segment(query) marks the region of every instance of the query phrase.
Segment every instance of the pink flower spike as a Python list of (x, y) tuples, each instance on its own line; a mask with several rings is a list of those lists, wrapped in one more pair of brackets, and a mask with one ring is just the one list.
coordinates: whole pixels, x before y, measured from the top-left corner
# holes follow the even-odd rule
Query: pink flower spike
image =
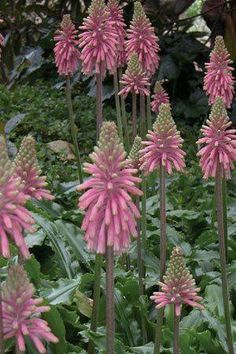
[(24, 258), (30, 258), (30, 253), (24, 240), (23, 231), (34, 232), (32, 225), (34, 221), (29, 211), (24, 206), (28, 198), (23, 192), (24, 185), (21, 179), (16, 176), (13, 165), (9, 160), (6, 148), (5, 143), (0, 136), (0, 254), (7, 258), (10, 258), (10, 250), (8, 236), (10, 236), (21, 253)]
[(182, 305), (184, 304), (201, 309), (205, 307), (199, 303), (203, 298), (196, 294), (201, 290), (198, 288), (196, 288), (195, 280), (193, 278), (185, 264), (183, 256), (183, 250), (179, 247), (175, 247), (172, 252), (169, 264), (167, 269), (166, 274), (163, 278), (164, 279), (163, 283), (159, 282), (162, 291), (154, 292), (150, 298), (157, 304), (156, 308), (158, 309), (166, 306), (171, 304), (175, 304), (175, 311), (177, 316), (180, 316), (181, 310)]
[(157, 81), (155, 85), (154, 91), (154, 95), (152, 95), (152, 99), (151, 106), (153, 112), (158, 113), (159, 111), (160, 106), (162, 103), (165, 104), (169, 104), (169, 97), (167, 93), (164, 89), (160, 81)]
[(203, 137), (198, 140), (196, 144), (204, 144), (197, 154), (197, 156), (200, 156), (200, 165), (204, 174), (203, 178), (207, 179), (209, 177), (216, 177), (216, 172), (218, 164), (222, 167), (222, 172), (227, 179), (231, 179), (231, 171), (233, 168), (233, 164), (236, 159), (236, 130), (231, 128), (230, 127), (232, 123), (229, 119), (224, 105), (223, 98), (217, 97), (215, 102), (212, 107), (210, 116), (206, 123), (201, 129)]
[(54, 37), (56, 44), (54, 50), (56, 64), (58, 71), (59, 75), (66, 76), (71, 76), (75, 73), (78, 68), (79, 61), (80, 57), (80, 53), (77, 47), (78, 43), (78, 32), (75, 27), (71, 19), (70, 15), (64, 15), (60, 27), (61, 27), (56, 33)]
[(167, 173), (171, 174), (174, 168), (178, 171), (182, 171), (184, 169), (185, 165), (184, 159), (185, 153), (182, 149), (182, 145), (183, 141), (172, 117), (171, 113), (171, 109), (169, 104), (161, 104), (159, 113), (156, 121), (153, 125), (153, 131), (148, 131), (147, 137), (147, 141), (143, 141), (144, 148), (140, 152), (141, 156), (140, 160), (141, 164), (140, 168), (147, 175), (153, 171), (161, 166), (165, 167)]
[(109, 16), (109, 19), (113, 22), (115, 30), (116, 31), (118, 44), (117, 45), (117, 68), (120, 67), (124, 66), (126, 62), (125, 43), (125, 39), (126, 35), (125, 28), (126, 27), (123, 16), (123, 10), (121, 6), (119, 5), (119, 1), (117, 0), (109, 0), (107, 4), (107, 8)]
[(132, 93), (149, 96), (149, 87), (150, 85), (149, 80), (147, 76), (141, 66), (138, 60), (138, 56), (134, 52), (129, 61), (128, 66), (120, 81), (121, 84), (123, 84), (123, 88), (119, 93), (119, 95), (123, 95), (125, 97), (127, 96), (129, 92)]
[(146, 73), (150, 76), (154, 74), (159, 65), (159, 58), (158, 54), (159, 50), (158, 39), (154, 32), (154, 29), (151, 25), (151, 23), (147, 17), (140, 2), (136, 1), (134, 4), (134, 14), (131, 23), (130, 27), (127, 32), (128, 32), (127, 36), (126, 47), (127, 58), (129, 59), (135, 51), (137, 53), (139, 61)]
[(8, 273), (8, 277), (2, 288), (2, 299), (3, 323), (4, 339), (13, 338), (16, 340), (16, 345), (19, 351), (24, 352), (26, 350), (24, 338), (26, 336), (32, 341), (39, 353), (46, 353), (46, 349), (42, 341), (57, 343), (59, 339), (53, 335), (49, 327), (47, 322), (39, 317), (41, 313), (51, 310), (49, 306), (37, 306), (43, 301), (43, 299), (33, 299), (34, 291), (33, 285), (29, 281), (26, 273), (21, 265), (10, 266)]
[(88, 249), (97, 253), (105, 254), (106, 250), (106, 246), (113, 246), (115, 253), (120, 254), (128, 250), (131, 236), (137, 237), (137, 227), (136, 218), (140, 217), (139, 211), (131, 199), (131, 195), (142, 195), (142, 192), (135, 186), (142, 181), (139, 177), (132, 176), (138, 171), (125, 165), (125, 153), (124, 148), (119, 139), (115, 123), (111, 122), (104, 122), (101, 129), (98, 145), (90, 156), (92, 163), (86, 164), (84, 170), (93, 176), (77, 188), (79, 191), (89, 189), (80, 197), (79, 204), (79, 208), (86, 210), (84, 219), (82, 224), (82, 228), (85, 232), (85, 239)]
[(41, 170), (38, 164), (37, 158), (36, 156), (35, 141), (33, 137), (29, 135), (29, 136), (25, 137), (22, 142), (20, 148), (19, 152), (15, 160), (15, 167), (16, 175), (21, 178), (24, 184), (23, 193), (32, 198), (38, 199), (39, 200), (44, 199), (53, 200), (54, 198), (46, 188), (47, 184), (45, 180), (47, 178), (41, 175)]
[(82, 69), (85, 75), (90, 75), (95, 70), (96, 74), (100, 74), (104, 77), (106, 73), (106, 69), (113, 73), (116, 68), (117, 62), (117, 56), (118, 38), (114, 22), (109, 18), (109, 14), (106, 6), (103, 0), (93, 0), (89, 8), (89, 16), (84, 21), (80, 28), (83, 32), (79, 36), (79, 47), (82, 48), (81, 58), (82, 62)]
[(2, 34), (0, 32), (0, 59), (1, 61), (2, 52), (2, 48), (4, 45), (4, 38)]
[(232, 75), (233, 67), (229, 66), (232, 62), (230, 59), (230, 55), (225, 47), (224, 40), (222, 36), (217, 36), (215, 40), (215, 45), (213, 50), (210, 55), (210, 62), (205, 65), (207, 70), (204, 80), (204, 89), (209, 97), (209, 104), (213, 105), (217, 97), (222, 97), (224, 103), (227, 108), (230, 108), (232, 103), (234, 92), (234, 80)]

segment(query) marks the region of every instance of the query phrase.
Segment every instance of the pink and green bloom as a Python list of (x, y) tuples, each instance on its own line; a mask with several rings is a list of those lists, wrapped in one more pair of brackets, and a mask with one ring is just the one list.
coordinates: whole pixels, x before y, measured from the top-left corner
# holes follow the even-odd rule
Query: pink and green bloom
[(26, 273), (21, 265), (17, 265), (15, 266), (11, 266), (8, 271), (8, 277), (2, 288), (2, 308), (3, 324), (4, 338), (7, 339), (11, 338), (15, 340), (18, 351), (25, 352), (26, 348), (25, 341), (25, 337), (29, 338), (39, 353), (45, 353), (47, 352), (43, 341), (57, 343), (58, 339), (51, 331), (46, 321), (40, 318), (40, 314), (50, 310), (50, 306), (42, 306), (43, 298), (34, 298), (34, 287), (29, 281)]
[(89, 14), (80, 27), (82, 32), (79, 36), (79, 46), (82, 50), (81, 55), (83, 73), (86, 75), (91, 75), (94, 70), (96, 74), (100, 74), (104, 77), (107, 70), (113, 73), (117, 65), (117, 56), (118, 38), (115, 25), (110, 17), (106, 6), (103, 0), (93, 0), (89, 8)]
[(223, 37), (217, 36), (215, 40), (215, 45), (213, 50), (210, 55), (210, 62), (206, 64), (207, 71), (204, 80), (204, 89), (209, 97), (209, 104), (213, 105), (217, 97), (222, 97), (224, 103), (227, 108), (230, 108), (232, 103), (234, 92), (234, 81), (232, 73), (233, 69), (234, 70), (232, 66), (229, 66), (232, 64), (232, 60), (230, 60), (230, 55), (227, 50), (225, 46)]
[(134, 140), (134, 142), (131, 149), (129, 154), (126, 160), (126, 162), (127, 166), (132, 167), (138, 170), (139, 170), (140, 164), (140, 151), (142, 148), (142, 141), (141, 137), (137, 136), (136, 136)]
[(53, 200), (54, 198), (46, 188), (47, 185), (45, 176), (41, 176), (41, 170), (38, 163), (36, 155), (35, 142), (34, 138), (30, 135), (23, 138), (20, 148), (19, 152), (15, 160), (15, 171), (17, 176), (21, 178), (24, 184), (23, 193), (28, 196), (39, 200), (44, 199)]
[(125, 97), (130, 93), (134, 93), (138, 95), (139, 94), (143, 96), (145, 95), (149, 95), (149, 87), (150, 85), (149, 80), (147, 76), (141, 66), (139, 62), (138, 57), (136, 53), (133, 53), (133, 54), (130, 58), (127, 69), (126, 70), (121, 79), (120, 82), (123, 86), (122, 90), (119, 93), (119, 95), (123, 95)]
[(178, 171), (182, 171), (185, 167), (185, 163), (184, 159), (185, 153), (182, 149), (182, 145), (183, 141), (172, 117), (171, 113), (171, 109), (169, 104), (161, 104), (159, 113), (156, 121), (153, 126), (153, 131), (148, 131), (147, 140), (143, 142), (144, 148), (140, 152), (141, 156), (140, 160), (141, 164), (140, 169), (143, 170), (146, 175), (163, 166), (169, 175), (172, 173), (174, 169)]
[(24, 184), (20, 177), (16, 176), (13, 164), (9, 160), (5, 144), (5, 143), (0, 136), (0, 247), (1, 255), (7, 258), (10, 258), (9, 236), (19, 249), (24, 258), (29, 258), (30, 254), (23, 235), (25, 231), (34, 232), (32, 225), (34, 221), (29, 211), (24, 206), (29, 197), (23, 192), (24, 188)]
[(130, 242), (131, 236), (137, 237), (137, 227), (136, 218), (140, 218), (140, 214), (131, 197), (133, 195), (142, 195), (142, 192), (137, 188), (136, 184), (142, 180), (134, 175), (138, 170), (125, 166), (125, 152), (118, 136), (116, 125), (112, 122), (104, 122), (102, 126), (98, 145), (90, 156), (92, 163), (88, 163), (84, 164), (84, 171), (93, 176), (78, 187), (78, 191), (87, 190), (80, 198), (79, 203), (79, 208), (85, 210), (85, 216), (82, 224), (82, 228), (85, 232), (85, 239), (88, 249), (100, 254), (105, 254), (107, 246), (112, 246), (115, 253), (121, 254), (128, 249)]
[(152, 99), (151, 106), (153, 112), (158, 113), (161, 104), (169, 104), (169, 97), (167, 93), (163, 87), (161, 82), (159, 81), (157, 81), (154, 88), (154, 95), (152, 95)]
[(107, 4), (107, 8), (109, 16), (109, 18), (113, 23), (117, 36), (117, 67), (122, 67), (124, 66), (126, 62), (125, 43), (125, 39), (126, 35), (125, 28), (126, 26), (124, 20), (123, 14), (123, 10), (118, 0), (109, 0)]
[(197, 154), (200, 158), (200, 165), (204, 174), (204, 178), (212, 177), (216, 177), (217, 166), (221, 166), (221, 170), (225, 178), (231, 178), (231, 171), (234, 167), (233, 165), (236, 160), (236, 130), (231, 128), (232, 123), (227, 114), (224, 104), (223, 98), (217, 97), (210, 114), (209, 118), (203, 126), (201, 130), (203, 137), (196, 142), (203, 145)]
[(159, 65), (159, 57), (158, 53), (159, 51), (158, 38), (155, 34), (154, 29), (146, 15), (140, 2), (136, 1), (134, 4), (134, 14), (131, 23), (130, 27), (127, 31), (126, 51), (128, 60), (134, 52), (137, 53), (139, 61), (143, 69), (150, 77), (154, 74)]
[(201, 289), (196, 287), (196, 283), (185, 264), (183, 253), (182, 249), (179, 247), (175, 247), (172, 252), (169, 264), (166, 273), (163, 278), (163, 282), (158, 282), (162, 290), (158, 292), (154, 292), (150, 298), (155, 302), (157, 310), (168, 305), (174, 304), (176, 316), (180, 316), (182, 307), (183, 304), (201, 309), (205, 308), (198, 302), (202, 301), (202, 297), (199, 296), (198, 293)]
[(54, 37), (56, 44), (54, 50), (56, 64), (58, 71), (59, 75), (66, 76), (71, 76), (75, 73), (78, 68), (80, 56), (80, 53), (78, 49), (78, 31), (72, 21), (70, 15), (64, 15), (60, 27), (57, 31)]

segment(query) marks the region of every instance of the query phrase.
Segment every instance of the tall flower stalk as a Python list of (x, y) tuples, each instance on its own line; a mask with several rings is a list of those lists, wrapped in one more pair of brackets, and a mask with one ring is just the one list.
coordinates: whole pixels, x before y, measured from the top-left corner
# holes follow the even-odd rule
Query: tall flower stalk
[(98, 145), (90, 156), (92, 163), (85, 163), (84, 168), (85, 172), (92, 174), (91, 178), (78, 187), (78, 191), (87, 190), (80, 198), (79, 203), (79, 207), (86, 210), (85, 216), (82, 224), (82, 228), (85, 232), (85, 239), (88, 249), (98, 254), (106, 254), (106, 274), (106, 294), (107, 300), (106, 304), (107, 338), (107, 343), (106, 354), (114, 354), (115, 333), (114, 326), (115, 321), (114, 300), (114, 279), (113, 274), (114, 258), (114, 253), (121, 254), (127, 251), (130, 243), (131, 235), (137, 237), (137, 225), (136, 218), (140, 218), (140, 213), (135, 205), (132, 201), (130, 195), (141, 195), (142, 193), (135, 184), (141, 182), (140, 178), (133, 176), (137, 171), (136, 169), (125, 167), (125, 152), (123, 146), (120, 142), (115, 123), (110, 122), (104, 122), (101, 131)]
[(134, 52), (129, 61), (128, 66), (126, 71), (121, 78), (120, 82), (123, 86), (122, 90), (119, 93), (119, 95), (123, 95), (125, 97), (130, 93), (132, 93), (132, 136), (134, 141), (137, 131), (137, 95), (144, 96), (149, 94), (149, 88), (150, 84), (147, 76), (141, 66), (138, 59), (138, 55)]
[(189, 271), (185, 264), (183, 256), (183, 250), (179, 247), (175, 247), (172, 251), (169, 264), (162, 281), (159, 282), (159, 287), (160, 285), (162, 291), (154, 292), (151, 298), (156, 304), (156, 308), (164, 310), (165, 306), (174, 304), (174, 329), (173, 352), (175, 354), (180, 354), (179, 341), (179, 321), (181, 313), (182, 307), (184, 304), (201, 309), (205, 308), (199, 302), (203, 299), (197, 294), (201, 289), (196, 287), (195, 281)]
[[(159, 169), (160, 179), (160, 280), (162, 281), (166, 268), (166, 254), (167, 248), (166, 225), (166, 173), (171, 174), (175, 168), (179, 172), (185, 167), (184, 157), (185, 153), (182, 149), (182, 145), (183, 141), (172, 118), (170, 106), (169, 104), (162, 104), (160, 107), (159, 113), (156, 121), (153, 126), (153, 131), (149, 131), (147, 135), (147, 141), (143, 142), (144, 147), (141, 151), (141, 170), (143, 170), (145, 175), (147, 175), (157, 169)], [(158, 312), (157, 321), (154, 354), (160, 353), (161, 339), (161, 332), (163, 320), (164, 310), (161, 308)]]
[(217, 97), (211, 111), (210, 117), (203, 126), (201, 130), (203, 135), (204, 136), (197, 141), (198, 144), (203, 144), (197, 155), (200, 156), (200, 163), (205, 179), (211, 177), (215, 177), (215, 198), (216, 202), (217, 224), (219, 243), (220, 260), (221, 264), (222, 288), (224, 308), (226, 330), (228, 350), (230, 354), (234, 353), (232, 335), (229, 301), (229, 296), (227, 276), (226, 248), (225, 241), (225, 225), (223, 206), (223, 201), (222, 184), (223, 178), (230, 179), (234, 161), (236, 160), (236, 130), (230, 127), (232, 123), (229, 119), (225, 107), (223, 97)]
[(66, 86), (65, 90), (66, 94), (66, 98), (68, 109), (69, 119), (72, 141), (73, 141), (74, 151), (77, 163), (80, 183), (83, 183), (83, 179), (80, 154), (77, 137), (77, 128), (75, 124), (75, 121), (71, 96), (71, 76), (75, 73), (78, 68), (79, 63), (80, 55), (79, 51), (77, 47), (78, 43), (78, 32), (75, 27), (75, 26), (71, 20), (70, 15), (64, 15), (59, 29), (54, 37), (56, 44), (54, 49), (56, 65), (58, 70), (59, 75), (65, 76), (66, 82)]

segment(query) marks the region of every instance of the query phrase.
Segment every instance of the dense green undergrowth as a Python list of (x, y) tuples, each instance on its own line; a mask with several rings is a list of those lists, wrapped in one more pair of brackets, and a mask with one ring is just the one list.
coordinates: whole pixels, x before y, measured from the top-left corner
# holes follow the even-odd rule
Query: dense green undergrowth
[[(57, 140), (70, 141), (66, 109), (63, 90), (55, 90), (52, 84), (39, 82), (35, 86), (24, 85), (18, 86), (10, 92), (2, 86), (0, 92), (1, 127), (11, 118), (20, 113), (26, 113), (25, 119), (10, 133), (9, 139), (18, 146), (23, 136), (30, 133), (36, 138), (39, 161), (43, 171), (48, 177), (49, 186), (56, 198), (54, 202), (29, 202), (28, 207), (33, 213), (37, 227), (36, 235), (27, 235), (27, 242), (34, 256), (26, 264), (26, 269), (40, 296), (53, 307), (45, 316), (54, 334), (60, 337), (60, 344), (48, 344), (48, 353), (64, 354), (69, 353), (86, 353), (88, 338), (93, 340), (99, 353), (104, 353), (105, 333), (105, 298), (104, 293), (105, 273), (102, 282), (102, 297), (98, 333), (89, 332), (89, 326), (92, 306), (91, 302), (94, 278), (94, 255), (87, 252), (80, 227), (83, 214), (77, 207), (78, 194), (75, 190), (78, 180), (75, 161), (65, 159), (63, 152), (58, 154), (51, 151), (47, 144)], [(193, 128), (177, 116), (177, 124), (185, 140), (184, 147), (188, 154), (186, 171), (182, 174), (175, 174), (167, 180), (167, 232), (169, 244), (168, 257), (174, 245), (180, 245), (183, 249), (188, 264), (201, 290), (204, 301), (205, 308), (202, 312), (185, 308), (180, 325), (181, 354), (222, 354), (227, 352), (224, 324), (224, 315), (221, 290), (219, 259), (214, 207), (214, 184), (210, 181), (204, 183), (196, 156), (197, 147), (194, 141), (198, 138), (200, 123)], [(159, 277), (159, 244), (160, 234), (158, 176), (154, 175), (157, 181), (154, 189), (148, 189), (147, 212), (147, 250), (143, 256), (146, 269), (145, 287), (146, 291), (145, 296), (139, 297), (136, 241), (132, 243), (130, 250), (131, 267), (127, 271), (123, 258), (117, 258), (115, 272), (116, 282), (115, 293), (116, 315), (117, 321), (116, 354), (125, 354), (137, 353), (148, 354), (153, 352), (155, 309), (149, 297), (156, 288)], [(73, 92), (73, 100), (78, 130), (78, 139), (82, 153), (83, 161), (87, 160), (95, 142), (95, 100), (78, 91), (75, 85)], [(233, 326), (236, 327), (236, 213), (235, 201), (236, 173), (228, 185), (228, 245), (229, 281), (232, 301), (231, 308), (234, 320)], [(163, 353), (172, 353), (172, 311), (167, 308), (163, 333)], [(141, 333), (141, 312), (145, 315), (148, 338), (148, 344), (143, 345)], [(115, 114), (110, 102), (105, 101), (105, 119), (115, 119)], [(1, 275), (4, 279), (8, 261), (1, 259)], [(17, 251), (13, 249), (14, 257), (8, 262), (15, 263), (17, 259)], [(34, 349), (29, 346), (28, 353), (35, 353)], [(10, 352), (11, 342), (8, 346)]]

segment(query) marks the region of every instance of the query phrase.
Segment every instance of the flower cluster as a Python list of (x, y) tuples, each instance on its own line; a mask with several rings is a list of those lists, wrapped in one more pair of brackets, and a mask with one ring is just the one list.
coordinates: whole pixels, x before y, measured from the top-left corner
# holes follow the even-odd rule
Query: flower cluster
[(118, 0), (109, 0), (107, 4), (107, 8), (109, 16), (110, 21), (112, 21), (117, 35), (117, 60), (116, 58), (117, 64), (117, 68), (120, 67), (124, 66), (126, 62), (125, 43), (126, 32), (125, 31), (125, 24), (123, 16), (123, 10), (121, 6), (119, 4)]
[(79, 47), (82, 48), (81, 56), (82, 64), (82, 69), (85, 74), (92, 74), (93, 70), (98, 74), (100, 74), (104, 77), (107, 69), (112, 72), (116, 69), (117, 59), (117, 48), (119, 44), (116, 32), (116, 28), (113, 22), (110, 18), (104, 0), (93, 0), (89, 8), (89, 16), (84, 20), (83, 24), (80, 28), (83, 32), (79, 36)]
[(156, 121), (153, 126), (153, 131), (149, 131), (147, 135), (147, 141), (143, 141), (144, 148), (140, 151), (141, 157), (140, 159), (141, 163), (141, 170), (144, 170), (145, 175), (150, 173), (161, 166), (163, 166), (170, 175), (173, 170), (173, 168), (180, 172), (185, 166), (184, 158), (185, 152), (181, 149), (183, 141), (178, 131), (171, 115), (171, 110), (169, 104), (161, 104), (159, 113)]
[(223, 101), (227, 108), (230, 108), (233, 99), (234, 89), (234, 80), (232, 75), (233, 67), (229, 66), (232, 62), (229, 57), (230, 56), (225, 46), (224, 41), (222, 36), (217, 36), (215, 40), (215, 45), (213, 50), (210, 55), (210, 62), (206, 64), (207, 72), (204, 79), (204, 89), (209, 97), (209, 103), (212, 104), (214, 103), (217, 97), (222, 97)]
[(4, 337), (5, 339), (12, 338), (16, 340), (17, 349), (22, 352), (26, 350), (24, 337), (29, 338), (34, 344), (39, 353), (46, 353), (46, 349), (42, 341), (43, 340), (50, 342), (57, 343), (59, 339), (52, 334), (47, 322), (39, 317), (41, 313), (51, 310), (49, 306), (39, 306), (44, 300), (40, 298), (37, 299), (33, 298), (34, 292), (33, 286), (28, 279), (26, 273), (21, 265), (17, 265), (15, 266), (11, 266), (8, 271), (8, 277), (2, 288), (2, 305), (3, 327)]
[(158, 39), (154, 32), (154, 28), (153, 28), (142, 7), (141, 2), (137, 1), (134, 5), (134, 14), (131, 23), (130, 27), (127, 32), (127, 36), (126, 47), (127, 57), (130, 58), (134, 52), (137, 53), (140, 62), (143, 68), (148, 75), (153, 75), (158, 67), (159, 63), (159, 58), (158, 54), (159, 50)]
[(152, 99), (151, 106), (153, 112), (158, 113), (161, 104), (169, 104), (169, 97), (167, 93), (164, 89), (160, 81), (157, 81), (154, 88), (154, 95), (152, 95)]
[(133, 202), (130, 195), (142, 195), (142, 193), (134, 184), (141, 182), (140, 178), (133, 176), (137, 170), (125, 166), (125, 152), (123, 146), (120, 142), (115, 123), (111, 122), (104, 122), (102, 126), (98, 145), (90, 156), (92, 163), (86, 163), (84, 171), (92, 175), (91, 178), (78, 187), (78, 191), (89, 189), (80, 197), (79, 204), (79, 208), (87, 210), (82, 225), (82, 229), (85, 230), (85, 239), (87, 243), (88, 249), (103, 254), (106, 252), (106, 246), (113, 246), (115, 252), (120, 254), (128, 249), (131, 235), (137, 237), (136, 222), (136, 218), (140, 217), (140, 213)]
[(162, 291), (158, 292), (154, 292), (150, 298), (157, 304), (156, 308), (158, 309), (170, 304), (174, 304), (175, 308), (175, 314), (180, 317), (182, 304), (186, 304), (190, 306), (199, 308), (203, 310), (204, 306), (198, 303), (203, 299), (199, 296), (197, 294), (201, 289), (196, 287), (195, 281), (187, 268), (184, 261), (182, 249), (176, 246), (172, 252), (169, 264), (163, 282), (159, 282)]
[(14, 168), (8, 157), (5, 143), (0, 136), (0, 253), (5, 257), (10, 257), (10, 252), (8, 236), (10, 236), (20, 251), (23, 257), (27, 258), (31, 257), (23, 236), (23, 231), (26, 230), (30, 232), (34, 231), (32, 225), (34, 221), (31, 215), (24, 206), (28, 198), (23, 192), (24, 184), (20, 177), (17, 177), (15, 173)]
[(17, 176), (21, 178), (24, 184), (23, 193), (32, 198), (39, 199), (37, 200), (44, 199), (53, 200), (54, 198), (47, 189), (44, 189), (47, 185), (45, 176), (41, 176), (41, 171), (37, 161), (35, 146), (35, 141), (32, 136), (28, 136), (23, 139), (18, 155), (15, 160), (15, 171)]
[(56, 65), (58, 70), (58, 73), (63, 76), (70, 76), (74, 74), (78, 67), (79, 59), (80, 59), (80, 55), (79, 51), (77, 47), (78, 43), (78, 32), (75, 27), (71, 20), (70, 15), (64, 15), (59, 29), (54, 37), (56, 44), (54, 49)]
[(229, 119), (224, 105), (223, 98), (217, 96), (215, 103), (212, 107), (211, 113), (209, 118), (203, 126), (201, 130), (203, 135), (204, 136), (197, 141), (198, 144), (205, 144), (199, 151), (197, 155), (200, 156), (200, 165), (204, 174), (204, 178), (215, 177), (218, 166), (221, 168), (221, 173), (227, 178), (231, 178), (231, 169), (233, 169), (233, 162), (236, 161), (236, 130), (230, 128), (232, 123)]
[(125, 97), (127, 96), (129, 92), (142, 95), (149, 95), (149, 88), (150, 84), (147, 76), (141, 66), (139, 62), (138, 57), (136, 53), (135, 54), (134, 52), (129, 61), (128, 66), (120, 81), (121, 84), (123, 84), (123, 88), (119, 93), (119, 95), (124, 95)]
[(126, 162), (127, 166), (128, 166), (132, 167), (138, 170), (140, 166), (140, 151), (142, 148), (142, 141), (141, 137), (137, 136), (136, 136), (134, 140), (133, 144), (127, 159)]

